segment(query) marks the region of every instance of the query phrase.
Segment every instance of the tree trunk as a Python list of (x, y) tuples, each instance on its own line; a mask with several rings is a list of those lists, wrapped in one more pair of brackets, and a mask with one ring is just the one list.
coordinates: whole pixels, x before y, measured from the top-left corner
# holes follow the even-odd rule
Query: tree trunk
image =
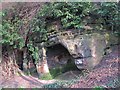
[(2, 68), (1, 73), (3, 77), (7, 79), (8, 78), (10, 78), (15, 75), (18, 71), (18, 66), (16, 62), (16, 58), (15, 51), (17, 50), (11, 49), (9, 48), (11, 47), (7, 48), (6, 46), (6, 50), (3, 54), (2, 57), (1, 66)]

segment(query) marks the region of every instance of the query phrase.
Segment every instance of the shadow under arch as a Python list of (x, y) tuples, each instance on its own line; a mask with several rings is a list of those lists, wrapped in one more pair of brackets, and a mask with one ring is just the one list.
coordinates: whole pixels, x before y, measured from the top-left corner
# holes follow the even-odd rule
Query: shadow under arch
[(79, 70), (75, 64), (74, 62), (74, 58), (70, 55), (69, 51), (60, 43), (56, 44), (52, 46), (47, 47), (46, 50), (46, 56), (49, 69), (50, 73), (53, 77), (54, 78), (59, 75), (68, 71), (75, 70)]

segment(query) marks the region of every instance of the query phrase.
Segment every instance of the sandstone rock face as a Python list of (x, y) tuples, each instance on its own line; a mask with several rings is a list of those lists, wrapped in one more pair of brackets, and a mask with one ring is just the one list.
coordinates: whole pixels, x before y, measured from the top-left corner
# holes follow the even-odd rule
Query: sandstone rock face
[(76, 37), (73, 36), (75, 35), (69, 35), (59, 36), (57, 41), (53, 41), (59, 43), (65, 47), (73, 58), (75, 63), (79, 69), (90, 69), (97, 65), (99, 63), (103, 56), (104, 50), (106, 48), (106, 44), (105, 40), (104, 35), (101, 35), (97, 33), (92, 33), (94, 34), (79, 35)]
[[(39, 75), (40, 76), (45, 73), (49, 73), (49, 70), (47, 69), (52, 69), (57, 67), (64, 67), (64, 65), (67, 65), (69, 60), (73, 60), (71, 61), (76, 65), (78, 69), (91, 69), (93, 68), (102, 60), (106, 47), (112, 43), (110, 41), (106, 39), (105, 34), (96, 33), (88, 34), (81, 35), (79, 34), (76, 35), (69, 31), (65, 31), (63, 32), (59, 32), (55, 34), (56, 35), (50, 34), (53, 36), (49, 36), (49, 41), (45, 44), (45, 48), (39, 49), (43, 52), (40, 59), (42, 59), (42, 61), (40, 65), (36, 66), (37, 67), (37, 71)], [(111, 41), (114, 42), (114, 40)], [(115, 40), (117, 40), (116, 38)]]
[[(114, 35), (110, 35), (103, 33), (102, 35), (100, 32), (96, 33), (86, 34), (82, 34), (78, 31), (80, 30), (66, 30), (66, 31), (64, 30), (62, 31), (59, 25), (52, 23), (49, 25), (52, 27), (48, 27), (49, 32), (48, 35), (48, 42), (46, 43), (46, 47), (50, 47), (60, 44), (65, 47), (68, 51), (70, 55), (74, 61), (74, 62), (79, 69), (91, 69), (95, 67), (102, 59), (105, 52), (106, 47), (110, 47), (109, 46), (111, 43), (111, 41), (115, 43), (117, 40), (118, 39), (113, 40), (113, 39), (114, 38), (110, 39), (111, 38), (109, 37)], [(67, 63), (67, 59), (65, 57), (64, 60), (63, 57), (61, 61), (63, 60), (65, 64)], [(55, 49), (59, 52), (61, 50)], [(56, 66), (57, 65), (58, 67), (57, 63), (54, 62)], [(50, 66), (55, 66), (51, 64)], [(86, 31), (88, 29), (87, 27)], [(60, 52), (59, 56), (61, 54)]]
[(99, 65), (99, 61), (100, 62), (102, 58), (104, 53), (104, 49), (106, 48), (106, 44), (104, 36), (99, 34), (93, 34), (90, 36), (88, 35), (87, 37), (86, 35), (82, 37), (84, 38), (79, 42), (77, 51), (82, 54), (82, 58), (81, 59), (79, 58), (74, 61), (81, 60), (82, 62), (82, 66), (81, 64), (79, 65), (80, 64), (77, 65), (79, 69), (80, 68), (85, 68), (90, 69), (97, 65), (98, 63)]

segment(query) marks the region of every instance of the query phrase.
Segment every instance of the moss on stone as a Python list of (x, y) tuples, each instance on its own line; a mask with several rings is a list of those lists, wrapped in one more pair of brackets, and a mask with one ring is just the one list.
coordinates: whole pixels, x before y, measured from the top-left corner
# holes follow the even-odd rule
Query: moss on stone
[(53, 78), (57, 77), (58, 75), (62, 75), (61, 74), (71, 70), (77, 70), (78, 69), (74, 63), (75, 62), (70, 62), (72, 61), (69, 62), (65, 65), (62, 67), (58, 67), (50, 69), (50, 73)]
[(54, 78), (59, 75), (62, 74), (62, 68), (60, 67), (55, 67), (57, 68), (50, 69), (51, 76)]
[(40, 79), (45, 80), (49, 80), (53, 79), (50, 73), (47, 73), (43, 75), (42, 76)]

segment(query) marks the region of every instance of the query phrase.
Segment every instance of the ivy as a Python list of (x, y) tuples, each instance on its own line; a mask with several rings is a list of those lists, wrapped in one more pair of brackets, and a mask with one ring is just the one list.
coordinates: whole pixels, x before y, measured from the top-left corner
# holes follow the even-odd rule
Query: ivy
[[(11, 46), (14, 46), (16, 41), (17, 43), (18, 41), (18, 48), (21, 48), (21, 45), (23, 45), (22, 37), (19, 35), (18, 31), (18, 27), (16, 26), (20, 23), (17, 22), (20, 22), (16, 20), (16, 24), (13, 24), (11, 21), (7, 20), (4, 19), (4, 17), (2, 23), (1, 28), (3, 29), (0, 29), (0, 35), (2, 35), (2, 40), (0, 42), (2, 44), (7, 44)], [(3, 13), (3, 15), (4, 15), (4, 14)]]
[[(83, 18), (87, 15), (89, 15), (90, 9), (91, 11), (92, 3), (87, 3), (89, 2), (85, 3), (81, 2), (74, 3), (68, 2), (66, 3), (49, 3), (43, 7), (43, 8), (40, 13), (42, 17), (43, 16), (52, 17), (54, 19), (58, 18), (59, 19), (61, 20), (61, 23), (64, 29), (70, 28), (74, 28), (78, 29), (81, 28), (81, 23)], [(48, 9), (46, 8), (51, 7)]]
[[(14, 10), (0, 12), (0, 16), (2, 16), (2, 24), (0, 24), (0, 35), (2, 36), (2, 40), (0, 40), (0, 44), (8, 45), (14, 48), (19, 49), (23, 49), (24, 47), (28, 48), (31, 53), (32, 51), (32, 55), (35, 60), (38, 60), (39, 56), (38, 51), (39, 53), (37, 43), (46, 42), (48, 39), (47, 33), (48, 31), (46, 27), (49, 19), (52, 20), (60, 20), (60, 22), (62, 25), (62, 27), (61, 28), (66, 30), (67, 29), (75, 29), (82, 30), (86, 24), (87, 26), (88, 24), (88, 22), (85, 23), (83, 22), (86, 17), (89, 17), (100, 22), (100, 25), (95, 26), (98, 27), (99, 30), (99, 26), (104, 27), (100, 29), (102, 30), (104, 28), (107, 30), (111, 29), (112, 30), (116, 32), (114, 33), (118, 33), (117, 29), (119, 28), (120, 24), (119, 22), (120, 18), (119, 16), (120, 12), (120, 5), (119, 7), (118, 3), (104, 2), (97, 3), (87, 2), (52, 2), (50, 3), (46, 3), (42, 8), (36, 15), (33, 19), (28, 22), (27, 19), (21, 19), (19, 13), (19, 11), (15, 11), (18, 9), (12, 9)], [(24, 26), (25, 26), (26, 23), (30, 25), (24, 30), (20, 28)], [(21, 34), (20, 32), (24, 32), (26, 34)], [(12, 15), (11, 16), (8, 14), (12, 13)], [(27, 43), (27, 47), (26, 45)], [(97, 16), (94, 16), (95, 15)], [(21, 31), (22, 30), (24, 31)]]
[(32, 43), (31, 41), (27, 46), (29, 50), (32, 54), (30, 55), (32, 55), (34, 60), (36, 60), (36, 63), (39, 59), (39, 53), (38, 55), (39, 50), (37, 46), (36, 48)]
[(116, 29), (120, 24), (119, 25), (120, 16), (119, 18), (120, 10), (119, 9), (120, 7), (117, 2), (112, 3), (114, 2), (105, 2), (107, 3), (103, 2), (101, 4), (100, 2), (99, 8), (97, 8), (94, 10), (92, 11), (94, 12), (100, 16), (102, 16), (100, 17), (104, 19), (104, 25), (102, 26), (107, 26), (106, 30), (107, 29), (109, 29), (114, 30), (112, 29), (116, 30)]
[[(102, 24), (95, 27), (99, 27), (99, 26), (103, 27), (107, 30), (108, 29), (115, 30), (118, 26), (119, 28), (119, 20), (120, 18), (118, 17), (120, 13), (119, 13), (120, 11), (119, 6), (117, 2), (102, 2), (98, 3), (86, 2), (58, 2), (60, 3), (56, 2), (51, 2), (53, 3), (47, 3), (47, 4), (43, 6), (42, 10), (40, 12), (39, 16), (52, 18), (53, 19), (60, 19), (62, 26), (63, 29), (83, 29), (83, 26), (87, 25), (87, 23), (83, 23), (83, 20), (88, 16), (89, 16), (94, 19), (96, 19), (96, 21), (100, 21), (101, 23)], [(100, 29), (99, 28), (96, 28), (96, 29)], [(102, 29), (104, 28), (100, 28), (101, 29)]]

